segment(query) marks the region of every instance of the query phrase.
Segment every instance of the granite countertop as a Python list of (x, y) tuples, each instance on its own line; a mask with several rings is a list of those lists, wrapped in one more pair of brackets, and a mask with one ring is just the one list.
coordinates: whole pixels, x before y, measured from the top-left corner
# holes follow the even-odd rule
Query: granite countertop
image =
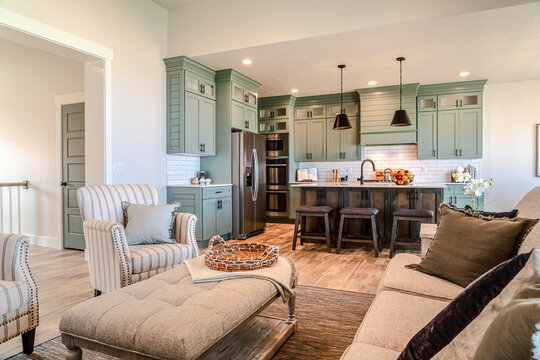
[(179, 187), (190, 188), (195, 187), (200, 188), (215, 187), (228, 186), (232, 186), (232, 184), (213, 184), (205, 185), (195, 184), (197, 185), (192, 184), (174, 185), (167, 185), (167, 187)]
[(304, 182), (300, 183), (298, 182), (290, 183), (291, 187), (354, 187), (377, 188), (445, 188), (447, 184), (443, 183), (414, 183), (407, 185), (397, 185), (393, 183), (375, 182), (367, 182), (363, 185), (358, 181), (350, 181), (348, 182)]

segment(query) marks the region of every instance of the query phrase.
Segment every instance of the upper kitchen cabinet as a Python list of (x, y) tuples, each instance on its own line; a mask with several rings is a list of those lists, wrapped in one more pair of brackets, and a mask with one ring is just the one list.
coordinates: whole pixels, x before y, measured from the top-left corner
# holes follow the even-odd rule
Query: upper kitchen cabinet
[(461, 82), (427, 85), (420, 85), (418, 92), (418, 159), (431, 159), (435, 158), (446, 159), (473, 159), (482, 157), (482, 124), (482, 100), (483, 90), (486, 80)]
[(394, 127), (390, 125), (395, 111), (399, 109), (400, 103), (400, 93), (398, 85), (382, 87), (361, 89), (357, 90), (360, 97), (360, 145), (367, 145), (413, 144), (417, 142), (416, 107), (416, 100), (419, 83), (403, 85), (402, 108), (406, 110), (411, 121), (411, 126)]
[(184, 56), (164, 59), (166, 67), (166, 131), (167, 153), (172, 154), (188, 154), (206, 156), (215, 156), (216, 85), (215, 80), (215, 71)]
[(358, 102), (352, 102), (348, 103), (344, 103), (342, 108), (340, 104), (333, 104), (328, 106), (328, 111), (327, 109), (328, 117), (331, 118), (331, 117), (336, 118), (334, 117), (342, 112), (343, 112), (349, 116), (347, 117), (358, 117), (359, 115), (359, 106)]
[[(233, 128), (257, 133), (257, 117), (258, 91), (260, 84), (246, 76), (232, 69), (221, 70), (216, 72), (216, 79), (218, 90), (217, 98), (218, 104), (218, 121), (228, 123)], [(228, 133), (230, 137), (230, 127)]]
[(345, 130), (334, 130), (333, 126), (336, 118), (328, 118), (327, 121), (326, 137), (327, 149), (327, 154), (326, 161), (341, 161), (346, 160), (351, 161), (360, 159), (360, 156), (358, 142), (358, 118), (351, 116), (349, 118), (352, 128)]
[(316, 119), (314, 120), (303, 120), (295, 121), (294, 130), (294, 147), (295, 161), (326, 161), (326, 119)]
[(284, 95), (282, 96), (277, 96), (261, 98), (259, 100), (259, 133), (263, 134), (284, 133), (290, 133), (290, 125), (294, 119), (294, 105), (297, 98), (291, 95)]
[(301, 120), (306, 119), (317, 119), (326, 118), (326, 105), (310, 105), (308, 106), (301, 106), (295, 108), (295, 119)]

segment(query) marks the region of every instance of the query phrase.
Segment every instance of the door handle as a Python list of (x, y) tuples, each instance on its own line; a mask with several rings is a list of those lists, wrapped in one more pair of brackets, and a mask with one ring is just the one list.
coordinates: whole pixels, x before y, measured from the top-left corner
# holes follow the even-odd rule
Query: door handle
[(202, 143), (200, 143), (199, 147), (199, 151), (202, 152)]
[(312, 159), (312, 153), (310, 153), (310, 159)]
[(456, 98), (456, 107), (458, 107), (458, 100)]
[(455, 156), (458, 156), (458, 149), (455, 149)]
[(433, 148), (432, 153), (433, 157), (435, 157), (436, 156), (436, 152)]
[(343, 159), (346, 159), (346, 152), (343, 152)]
[(433, 108), (436, 109), (436, 101), (434, 101), (434, 103)]
[(204, 144), (203, 142), (202, 147), (203, 152), (205, 152), (205, 142)]
[(459, 156), (462, 156), (462, 149), (460, 149), (459, 152)]
[(60, 185), (65, 187), (66, 186), (69, 184), (65, 181), (62, 181), (60, 184)]
[(217, 209), (222, 209), (223, 205), (223, 204), (222, 200), (218, 200), (217, 203)]
[(200, 83), (199, 90), (202, 94), (203, 92), (203, 85), (201, 84)]
[(462, 100), (460, 100), (460, 107), (464, 106), (462, 104)]

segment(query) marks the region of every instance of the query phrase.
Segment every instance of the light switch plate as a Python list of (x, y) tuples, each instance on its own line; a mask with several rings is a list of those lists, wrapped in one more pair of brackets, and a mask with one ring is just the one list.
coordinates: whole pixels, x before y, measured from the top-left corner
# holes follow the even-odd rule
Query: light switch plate
[(113, 165), (113, 172), (125, 172), (125, 164), (122, 162), (114, 162)]

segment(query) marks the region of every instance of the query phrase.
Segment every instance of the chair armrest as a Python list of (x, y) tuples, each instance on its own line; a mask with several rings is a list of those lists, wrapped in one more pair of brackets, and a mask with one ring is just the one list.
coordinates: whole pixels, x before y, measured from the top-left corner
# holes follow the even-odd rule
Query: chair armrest
[(197, 257), (201, 254), (200, 253), (196, 237), (195, 236), (195, 230), (197, 219), (195, 215), (188, 213), (176, 213), (176, 224), (175, 239), (177, 243), (191, 245), (194, 251), (194, 256)]
[(130, 285), (131, 279), (132, 266), (125, 234), (124, 227), (119, 223), (111, 221), (95, 220), (87, 220), (83, 222), (83, 227), (90, 272), (90, 280), (94, 289), (104, 292), (109, 292)]
[(38, 289), (30, 269), (28, 262), (28, 256), (30, 240), (28, 236), (17, 234), (0, 234), (0, 276), (2, 280), (24, 282), (28, 285), (30, 300), (30, 308), (29, 329), (33, 329), (39, 324), (38, 301)]

